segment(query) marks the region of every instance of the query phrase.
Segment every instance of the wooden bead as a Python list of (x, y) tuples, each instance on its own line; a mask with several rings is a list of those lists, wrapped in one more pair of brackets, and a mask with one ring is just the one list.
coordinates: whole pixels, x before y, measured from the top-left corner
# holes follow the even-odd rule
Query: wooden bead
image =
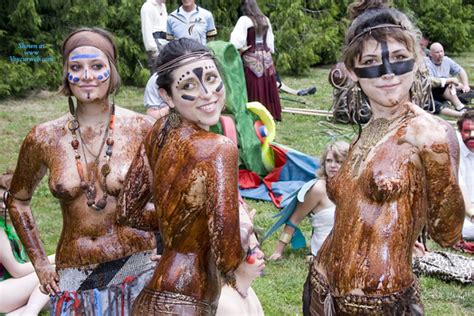
[(77, 150), (79, 146), (79, 141), (76, 139), (75, 139), (71, 141), (71, 144), (74, 149)]
[(106, 142), (107, 145), (109, 146), (113, 146), (114, 142), (114, 140), (110, 138), (108, 138)]

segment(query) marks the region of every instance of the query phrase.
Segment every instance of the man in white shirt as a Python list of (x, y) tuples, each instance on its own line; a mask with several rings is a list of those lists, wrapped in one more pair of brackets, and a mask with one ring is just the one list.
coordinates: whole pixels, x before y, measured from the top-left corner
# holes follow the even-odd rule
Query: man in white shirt
[(142, 35), (144, 44), (148, 57), (148, 66), (152, 75), (156, 70), (154, 66), (155, 61), (162, 47), (167, 44), (166, 37), (166, 24), (168, 15), (166, 9), (165, 0), (147, 0), (142, 6), (140, 11)]
[(458, 122), (459, 133), (458, 137), (460, 149), (460, 159), (459, 176), (460, 186), (464, 196), (466, 205), (466, 217), (464, 222), (462, 234), (464, 239), (469, 240), (474, 240), (474, 110), (467, 110), (463, 115)]

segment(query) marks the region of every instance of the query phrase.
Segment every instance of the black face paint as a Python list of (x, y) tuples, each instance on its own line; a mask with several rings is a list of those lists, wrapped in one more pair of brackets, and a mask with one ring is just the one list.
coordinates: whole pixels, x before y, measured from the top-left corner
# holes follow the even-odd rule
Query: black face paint
[(90, 93), (87, 93), (87, 99), (90, 99)]
[(194, 74), (195, 74), (199, 81), (203, 89), (206, 94), (208, 93), (208, 91), (205, 86), (202, 80), (203, 74), (203, 68), (201, 67), (197, 67), (192, 70)]
[(185, 94), (184, 93), (181, 97), (182, 99), (190, 101), (194, 101), (196, 98), (193, 96)]
[(414, 59), (405, 60), (400, 62), (390, 63), (388, 47), (387, 43), (384, 41), (381, 42), (382, 56), (382, 63), (381, 65), (366, 67), (356, 67), (354, 70), (355, 74), (360, 78), (366, 78), (368, 79), (377, 78), (387, 74), (401, 75), (409, 72), (413, 70), (414, 64)]
[(218, 92), (220, 92), (224, 86), (223, 81), (221, 81), (221, 82), (218, 86), (215, 91)]

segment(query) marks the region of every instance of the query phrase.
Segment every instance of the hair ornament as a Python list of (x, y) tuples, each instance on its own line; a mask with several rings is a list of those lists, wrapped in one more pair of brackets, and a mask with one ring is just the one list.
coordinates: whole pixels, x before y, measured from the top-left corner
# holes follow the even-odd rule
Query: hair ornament
[(157, 68), (157, 72), (158, 76), (163, 73), (169, 71), (173, 70), (182, 66), (190, 64), (202, 59), (212, 59), (215, 57), (209, 51), (197, 51), (182, 55), (161, 65)]
[(396, 24), (381, 24), (379, 25), (365, 28), (351, 40), (348, 46), (352, 45), (357, 39), (364, 35), (368, 33), (370, 34), (372, 31), (373, 30), (383, 28), (399, 28), (405, 30), (406, 30), (406, 27)]

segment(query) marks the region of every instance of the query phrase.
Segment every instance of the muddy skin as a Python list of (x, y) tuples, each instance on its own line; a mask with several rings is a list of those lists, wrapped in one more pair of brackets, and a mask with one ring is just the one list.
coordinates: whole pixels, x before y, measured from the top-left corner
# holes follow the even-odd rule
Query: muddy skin
[[(218, 275), (223, 274), (226, 279), (234, 279), (234, 273), (244, 256), (240, 240), (237, 189), (237, 149), (233, 143), (225, 137), (205, 131), (193, 123), (182, 119), (179, 127), (170, 129), (161, 150), (157, 145), (161, 128), (167, 117), (156, 123), (152, 132), (147, 137), (143, 147), (133, 162), (124, 185), (124, 194), (119, 197), (119, 212), (123, 219), (141, 228), (154, 229), (160, 228), (164, 245), (164, 252), (151, 280), (134, 305), (134, 314), (139, 315), (158, 313), (168, 308), (174, 312), (184, 312), (182, 303), (169, 306), (159, 301), (160, 293), (169, 292), (173, 295), (185, 295), (205, 304), (216, 307), (220, 291), (220, 281)], [(156, 211), (144, 212), (139, 210), (152, 192)], [(194, 315), (209, 313), (199, 309), (197, 302), (187, 313)]]
[[(427, 225), (430, 236), (442, 246), (449, 246), (460, 240), (463, 221), (464, 203), (457, 182), (457, 164), (459, 152), (454, 131), (447, 123), (430, 116), (412, 104), (406, 104), (406, 111), (399, 122), (374, 146), (368, 152), (359, 169), (355, 171), (351, 160), (353, 155), (358, 152), (363, 145), (363, 137), (352, 146), (348, 157), (337, 175), (329, 181), (327, 186), (329, 197), (337, 205), (334, 227), (312, 264), (311, 273), (313, 279), (322, 278), (337, 296), (353, 294), (362, 297), (374, 297), (387, 295), (409, 289), (414, 282), (411, 265), (412, 248), (423, 226)], [(312, 308), (319, 304), (313, 305), (320, 297), (313, 291)], [(336, 313), (345, 315), (336, 303)], [(351, 199), (347, 198), (350, 191)]]
[[(24, 141), (20, 153), (15, 173), (11, 185), (11, 192), (17, 199), (9, 198), (9, 210), (16, 229), (35, 267), (47, 263), (46, 255), (35, 223), (28, 202), (19, 201), (31, 198), (36, 187), (47, 171), (49, 171), (49, 189), (59, 201), (63, 219), (63, 228), (57, 248), (56, 257), (57, 269), (75, 267), (104, 262), (120, 258), (136, 252), (153, 249), (155, 245), (153, 232), (145, 232), (117, 224), (115, 218), (117, 198), (130, 163), (152, 123), (149, 118), (117, 107), (114, 133), (113, 137), (114, 141), (113, 154), (110, 161), (112, 172), (107, 176), (108, 199), (106, 208), (100, 211), (89, 208), (86, 203), (85, 193), (80, 187), (80, 181), (74, 156), (74, 151), (71, 145), (72, 137), (67, 125), (71, 118), (69, 114), (33, 128)], [(95, 129), (83, 125), (85, 139), (92, 153), (98, 154), (106, 124)], [(98, 197), (102, 196), (102, 190), (99, 184), (103, 177), (97, 174), (95, 185)], [(98, 174), (105, 161), (105, 147), (99, 157)], [(93, 160), (90, 153), (86, 151), (89, 161)], [(82, 148), (78, 151), (83, 156)]]

